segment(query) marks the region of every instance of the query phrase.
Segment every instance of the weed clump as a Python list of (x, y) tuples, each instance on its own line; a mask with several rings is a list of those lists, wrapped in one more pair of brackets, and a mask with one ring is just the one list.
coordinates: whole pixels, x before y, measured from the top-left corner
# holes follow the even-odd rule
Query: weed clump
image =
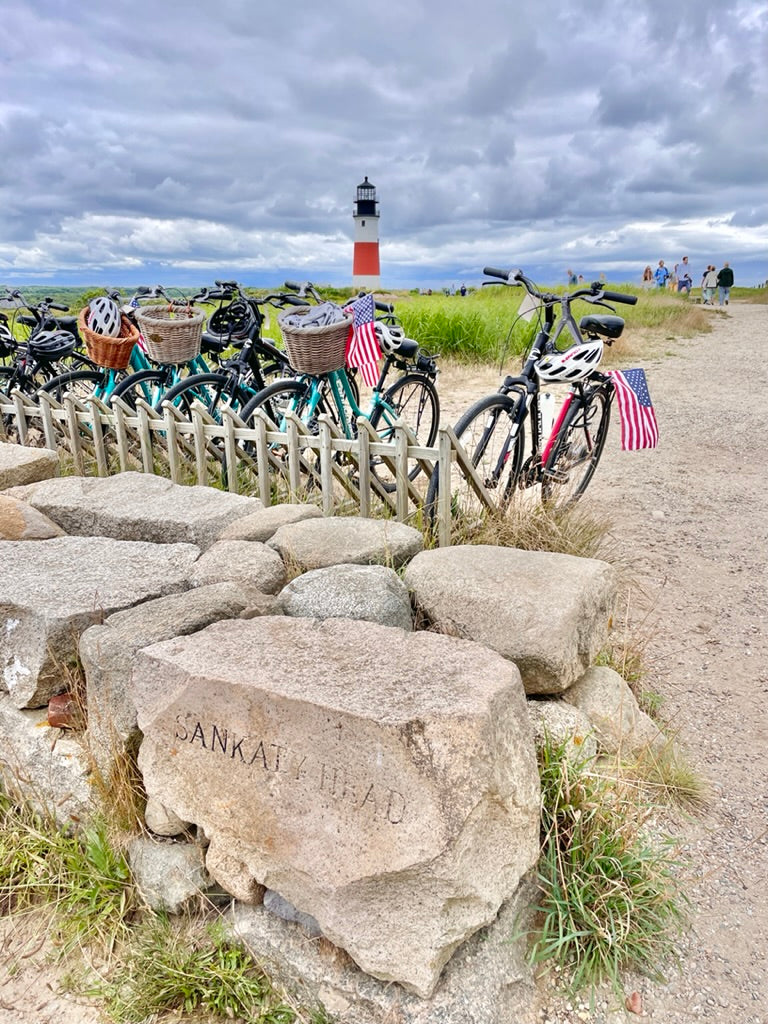
[(654, 823), (657, 808), (638, 784), (600, 771), (595, 761), (575, 761), (567, 756), (564, 744), (547, 739), (539, 751), (542, 792), (542, 847), (538, 870), (539, 901), (536, 909), (539, 923), (529, 953), (532, 964), (554, 963), (565, 969), (573, 992), (608, 981), (620, 993), (620, 973), (629, 968), (659, 979), (663, 964), (674, 956), (676, 938), (687, 923), (686, 900), (678, 882), (679, 862), (674, 841), (658, 837)]

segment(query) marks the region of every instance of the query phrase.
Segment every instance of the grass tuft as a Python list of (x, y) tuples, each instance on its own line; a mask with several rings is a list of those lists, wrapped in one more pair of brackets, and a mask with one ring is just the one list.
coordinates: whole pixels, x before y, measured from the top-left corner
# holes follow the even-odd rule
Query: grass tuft
[(609, 558), (611, 554), (610, 532), (612, 525), (610, 521), (599, 516), (587, 506), (579, 505), (559, 509), (519, 497), (513, 501), (502, 515), (486, 514), (463, 532), (463, 536), (453, 538), (453, 543), (487, 544), (533, 551), (546, 551), (588, 558)]
[(103, 991), (108, 1011), (118, 1024), (154, 1019), (161, 1014), (191, 1015), (206, 1014), (228, 1019), (237, 1018), (257, 1024), (292, 1024), (297, 1021), (321, 1020), (319, 1016), (303, 1016), (277, 996), (270, 982), (244, 950), (229, 940), (220, 924), (215, 924), (201, 931), (191, 929), (186, 923), (179, 926), (162, 917), (153, 917), (137, 930), (127, 954)]
[(607, 981), (621, 994), (621, 972), (630, 968), (660, 979), (662, 965), (674, 955), (674, 941), (686, 922), (686, 904), (676, 877), (679, 866), (673, 841), (650, 838), (648, 826), (654, 807), (636, 785), (625, 784), (620, 777), (598, 774), (593, 761), (575, 762), (567, 756), (564, 743), (546, 740), (539, 752), (542, 790), (542, 848), (538, 870), (540, 897), (537, 909), (539, 924), (529, 953), (532, 964), (554, 964), (564, 968), (572, 992)]
[(60, 828), (55, 821), (0, 793), (0, 914), (20, 913), (45, 904), (52, 912), (54, 941), (62, 954), (88, 946), (95, 948), (100, 956), (110, 956), (119, 940), (127, 934), (127, 920), (136, 903), (128, 866), (123, 856), (111, 846), (105, 822), (95, 822), (77, 833)]

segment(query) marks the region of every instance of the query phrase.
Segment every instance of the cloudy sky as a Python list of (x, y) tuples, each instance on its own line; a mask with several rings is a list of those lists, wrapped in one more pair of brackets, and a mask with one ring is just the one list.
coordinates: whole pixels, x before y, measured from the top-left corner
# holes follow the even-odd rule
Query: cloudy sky
[(287, 275), (333, 284), (351, 283), (354, 188), (367, 174), (379, 198), (382, 283), (390, 288), (479, 281), (483, 265), (521, 266), (544, 283), (563, 281), (566, 269), (611, 280), (639, 280), (644, 264), (690, 256), (698, 285), (703, 265), (730, 260), (740, 284), (768, 279), (768, 1), (704, 0), (677, 5), (655, 0), (482, 0), (324, 1), (180, 0), (3, 0), (0, 45), (0, 284), (55, 282), (65, 284), (205, 283), (229, 275), (246, 284), (275, 285)]

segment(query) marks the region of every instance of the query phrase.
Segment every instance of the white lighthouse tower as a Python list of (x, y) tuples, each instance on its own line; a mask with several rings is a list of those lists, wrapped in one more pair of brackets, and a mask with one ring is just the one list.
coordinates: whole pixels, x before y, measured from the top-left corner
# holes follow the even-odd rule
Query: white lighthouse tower
[(378, 290), (380, 285), (379, 240), (379, 215), (375, 186), (371, 184), (366, 176), (363, 183), (357, 186), (353, 213), (354, 229), (353, 287), (370, 290)]

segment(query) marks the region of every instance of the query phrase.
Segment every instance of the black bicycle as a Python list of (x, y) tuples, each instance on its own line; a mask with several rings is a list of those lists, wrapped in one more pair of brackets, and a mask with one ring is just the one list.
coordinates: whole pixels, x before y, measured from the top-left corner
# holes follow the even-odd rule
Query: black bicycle
[[(291, 293), (275, 293), (259, 298), (247, 295), (236, 282), (216, 281), (217, 286), (226, 300), (210, 317), (203, 339), (208, 351), (219, 345), (219, 368), (215, 371), (191, 374), (166, 392), (155, 406), (160, 411), (164, 402), (170, 402), (184, 414), (188, 414), (194, 402), (200, 402), (212, 417), (217, 418), (222, 405), (238, 411), (255, 395), (276, 379), (294, 375), (286, 354), (261, 333), (265, 324), (264, 306), (284, 307), (289, 304), (304, 305), (306, 301)], [(222, 359), (221, 354), (230, 349), (234, 354)]]
[(68, 312), (69, 307), (54, 302), (52, 298), (47, 297), (36, 303), (28, 301), (19, 290), (5, 289), (0, 300), (7, 304), (11, 315), (0, 313), (0, 390), (7, 395), (17, 389), (31, 397), (43, 385), (66, 371), (92, 369), (96, 366), (86, 355), (78, 350), (80, 340), (76, 318), (56, 316), (61, 312)]
[[(621, 317), (592, 313), (582, 316), (577, 326), (571, 307), (576, 300), (613, 309), (609, 302), (635, 304), (638, 297), (626, 293), (607, 291), (599, 281), (565, 295), (543, 292), (521, 271), (485, 267), (484, 274), (497, 280), (482, 283), (523, 287), (538, 308), (540, 320), (537, 332), (524, 357), (520, 375), (506, 377), (498, 391), (475, 402), (458, 421), (453, 430), (476, 472), (476, 480), (456, 466), (450, 480), (453, 517), (462, 517), (470, 525), (477, 522), (482, 510), (490, 505), (503, 514), (517, 490), (540, 485), (542, 502), (555, 507), (566, 507), (579, 499), (590, 482), (602, 454), (609, 426), (615, 384), (599, 368), (604, 343), (610, 345), (623, 333), (624, 321)], [(434, 516), (442, 483), (437, 466), (431, 476), (425, 504)], [(561, 384), (568, 388), (557, 412), (546, 413), (554, 404), (554, 396), (548, 388)], [(526, 449), (525, 422), (530, 419), (530, 449)], [(485, 494), (477, 493), (479, 482)]]

